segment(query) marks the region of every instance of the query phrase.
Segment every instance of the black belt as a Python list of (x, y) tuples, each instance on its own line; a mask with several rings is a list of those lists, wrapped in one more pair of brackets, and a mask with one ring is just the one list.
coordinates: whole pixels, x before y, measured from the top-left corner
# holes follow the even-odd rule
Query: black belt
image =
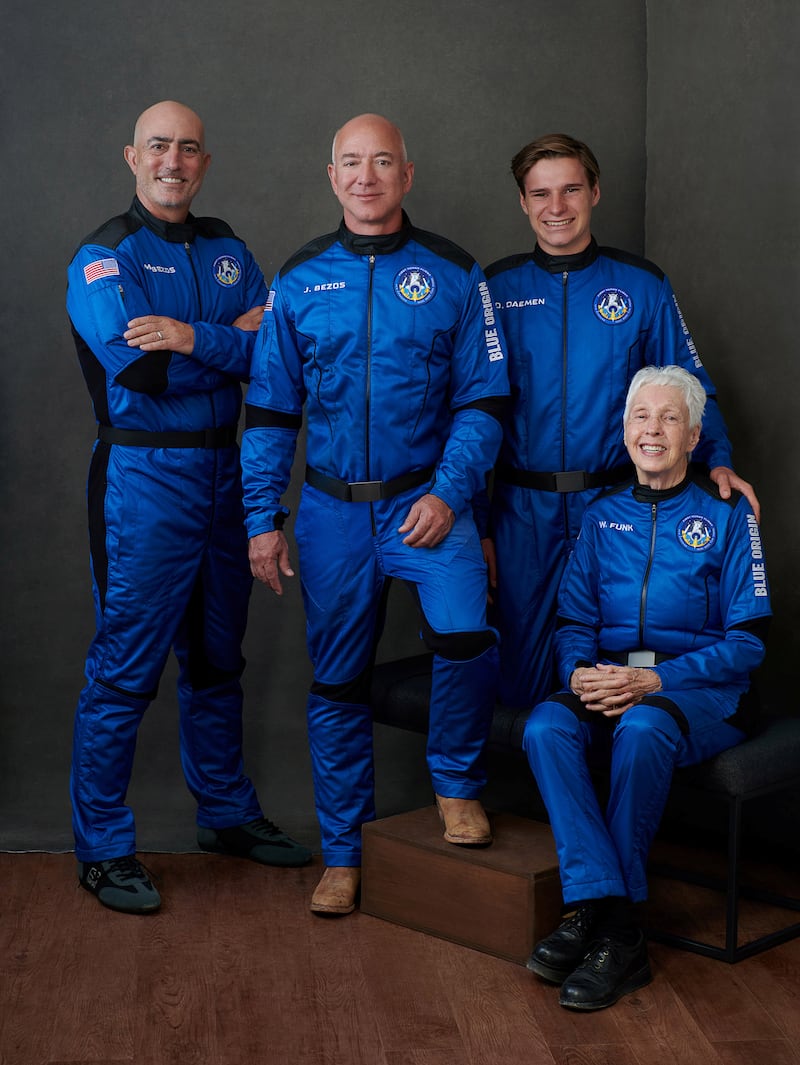
[(326, 475), (307, 465), (305, 480), (310, 485), (344, 502), (372, 502), (389, 499), (405, 491), (430, 481), (435, 470), (434, 466), (410, 472), (387, 481), (370, 481), (348, 482)]
[(98, 438), (101, 442), (125, 446), (159, 448), (196, 448), (215, 449), (233, 445), (237, 438), (237, 429), (235, 425), (196, 431), (175, 431), (153, 432), (141, 430), (131, 430), (102, 425), (98, 429)]
[(516, 486), (551, 492), (566, 493), (581, 491), (592, 488), (606, 487), (620, 482), (628, 478), (632, 472), (632, 464), (626, 464), (605, 471), (589, 472), (581, 470), (575, 471), (544, 472), (521, 469), (502, 463), (498, 463), (495, 472), (499, 480)]
[(642, 649), (627, 652), (609, 651), (601, 649), (599, 653), (601, 658), (608, 659), (617, 664), (649, 668), (674, 659), (675, 655)]

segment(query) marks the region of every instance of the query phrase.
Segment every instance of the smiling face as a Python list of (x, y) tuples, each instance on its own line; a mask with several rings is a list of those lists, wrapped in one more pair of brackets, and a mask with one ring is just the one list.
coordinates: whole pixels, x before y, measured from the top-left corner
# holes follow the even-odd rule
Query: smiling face
[(156, 217), (166, 221), (185, 222), (193, 199), (201, 187), (211, 156), (204, 151), (204, 132), (202, 122), (195, 113), (183, 105), (170, 101), (154, 105), (141, 115), (134, 130), (134, 144), (125, 147), (124, 156), (136, 178), (136, 192), (143, 205)]
[(413, 181), (413, 163), (407, 162), (402, 137), (398, 128), (379, 115), (362, 115), (350, 121), (337, 133), (334, 143), (333, 162), (327, 168), (333, 190), (343, 209), (345, 225), (353, 233), (367, 235), (397, 232), (402, 226), (402, 202)]
[(524, 179), (524, 186), (520, 196), (522, 210), (527, 215), (540, 247), (547, 254), (560, 256), (582, 252), (591, 241), (590, 223), (592, 210), (600, 198), (599, 183), (591, 186), (587, 173), (579, 159), (569, 156), (541, 159), (530, 168)]
[(691, 427), (687, 405), (680, 387), (650, 384), (642, 386), (632, 398), (624, 429), (625, 444), (637, 471), (639, 482), (655, 489), (671, 488), (682, 481), (687, 471), (689, 455), (697, 444), (700, 434), (700, 426)]

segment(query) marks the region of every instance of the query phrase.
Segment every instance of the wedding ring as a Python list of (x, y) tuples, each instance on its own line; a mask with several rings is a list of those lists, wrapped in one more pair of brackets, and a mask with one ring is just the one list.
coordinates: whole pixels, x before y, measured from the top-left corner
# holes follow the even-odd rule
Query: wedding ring
[(159, 330), (157, 330), (157, 335), (159, 340), (162, 341), (164, 340), (163, 333)]

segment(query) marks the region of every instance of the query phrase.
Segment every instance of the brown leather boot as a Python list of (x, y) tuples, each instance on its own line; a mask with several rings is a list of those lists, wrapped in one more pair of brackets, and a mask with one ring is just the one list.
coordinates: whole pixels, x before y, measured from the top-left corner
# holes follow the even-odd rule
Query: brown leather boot
[(444, 839), (453, 844), (469, 846), (485, 846), (492, 842), (492, 834), (488, 819), (479, 800), (447, 797), (436, 794), (436, 803), (440, 818), (445, 827)]
[(312, 897), (310, 908), (312, 912), (325, 915), (336, 916), (346, 915), (354, 911), (357, 893), (360, 885), (361, 871), (360, 867), (339, 867), (333, 866), (326, 869)]

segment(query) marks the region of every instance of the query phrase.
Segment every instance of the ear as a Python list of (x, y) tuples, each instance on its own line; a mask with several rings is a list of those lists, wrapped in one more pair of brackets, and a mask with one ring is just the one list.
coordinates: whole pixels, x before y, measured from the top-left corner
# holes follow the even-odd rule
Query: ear
[(529, 214), (524, 193), (520, 191), (519, 196), (521, 209), (525, 213), (526, 217)]
[(137, 173), (137, 156), (135, 147), (131, 145), (126, 145), (123, 151), (124, 158), (134, 175)]
[(691, 431), (689, 440), (688, 453), (689, 455), (694, 450), (698, 443), (701, 433), (701, 426), (696, 426)]
[(337, 184), (335, 166), (332, 164), (328, 164), (327, 169), (328, 176), (331, 184), (332, 189), (334, 194), (338, 196)]
[(591, 205), (592, 207), (596, 206), (600, 199), (600, 186), (598, 181), (592, 190)]
[(407, 162), (405, 167), (404, 184), (404, 194), (407, 194), (410, 190), (413, 184), (414, 172), (414, 162)]

